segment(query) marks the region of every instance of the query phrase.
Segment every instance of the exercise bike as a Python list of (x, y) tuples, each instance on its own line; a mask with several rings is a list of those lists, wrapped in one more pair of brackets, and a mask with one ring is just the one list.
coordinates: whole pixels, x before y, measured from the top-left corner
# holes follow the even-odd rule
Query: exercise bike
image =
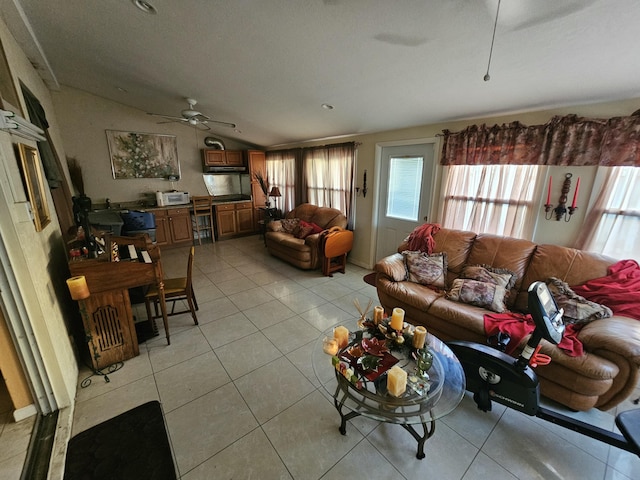
[(529, 415), (538, 417), (640, 456), (640, 408), (620, 413), (614, 421), (623, 435), (611, 432), (548, 409), (540, 405), (540, 390), (537, 376), (530, 364), (536, 364), (538, 358), (537, 351), (542, 338), (556, 345), (561, 341), (565, 327), (562, 317), (564, 312), (557, 305), (545, 282), (535, 282), (528, 288), (528, 307), (535, 324), (535, 329), (520, 356), (516, 359), (490, 346), (464, 341), (451, 341), (447, 343), (462, 364), (466, 377), (466, 389), (473, 393), (473, 398), (480, 410), (490, 411), (493, 401)]

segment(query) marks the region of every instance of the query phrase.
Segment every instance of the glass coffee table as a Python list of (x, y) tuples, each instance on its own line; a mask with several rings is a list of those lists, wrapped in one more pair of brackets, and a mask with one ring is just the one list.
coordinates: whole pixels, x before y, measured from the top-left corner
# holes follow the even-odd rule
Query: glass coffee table
[[(313, 346), (312, 361), (315, 374), (323, 388), (333, 397), (335, 406), (341, 418), (340, 433), (346, 435), (346, 422), (360, 415), (376, 420), (400, 425), (418, 441), (417, 459), (425, 458), (424, 444), (435, 432), (435, 421), (453, 411), (462, 400), (465, 390), (465, 377), (462, 365), (447, 345), (434, 336), (427, 334), (427, 345), (433, 357), (432, 364), (425, 377), (416, 372), (415, 350), (406, 342), (400, 345), (394, 339), (383, 336), (368, 319), (366, 327), (359, 326), (357, 320), (339, 323), (349, 330), (348, 346), (338, 350), (337, 354), (325, 353), (325, 339), (333, 339), (333, 327), (322, 334)], [(408, 373), (406, 392), (396, 397), (387, 392), (387, 372), (393, 366), (398, 366)], [(371, 339), (378, 337), (373, 343), (389, 345), (389, 352), (374, 351), (380, 359), (376, 368), (363, 359), (372, 350), (362, 351), (362, 339), (369, 348), (372, 344)], [(405, 340), (412, 340), (411, 326), (405, 325)], [(414, 427), (422, 425), (422, 434)]]

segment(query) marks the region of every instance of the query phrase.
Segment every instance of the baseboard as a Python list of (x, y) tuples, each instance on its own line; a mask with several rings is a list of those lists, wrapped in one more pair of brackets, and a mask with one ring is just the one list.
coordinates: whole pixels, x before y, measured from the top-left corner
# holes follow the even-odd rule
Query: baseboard
[(39, 414), (34, 404), (32, 404), (25, 407), (18, 409), (13, 412), (13, 417), (15, 422), (18, 422), (34, 415)]

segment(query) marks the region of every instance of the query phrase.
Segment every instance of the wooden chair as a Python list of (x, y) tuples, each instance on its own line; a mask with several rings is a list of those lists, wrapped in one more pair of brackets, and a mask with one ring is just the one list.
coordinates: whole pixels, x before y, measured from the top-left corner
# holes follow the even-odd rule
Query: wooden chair
[(208, 231), (212, 241), (215, 241), (214, 234), (214, 222), (212, 200), (212, 196), (191, 196), (192, 202), (193, 215), (192, 220), (192, 230), (197, 236), (199, 244), (202, 245), (202, 233), (207, 232)]
[[(171, 316), (189, 312), (191, 313), (195, 325), (199, 325), (196, 313), (198, 306), (193, 290), (192, 283), (192, 275), (195, 251), (195, 247), (192, 246), (189, 254), (186, 277), (173, 278), (163, 279), (164, 286), (165, 298), (167, 303), (172, 302), (171, 312), (167, 312), (167, 316)], [(162, 316), (158, 311), (159, 299), (159, 294), (156, 286), (154, 284), (145, 295), (145, 305), (147, 313), (147, 318), (150, 323)], [(182, 301), (186, 299), (189, 309), (175, 312), (175, 305), (177, 301)], [(167, 318), (163, 318), (164, 326), (168, 345), (170, 345), (170, 336)], [(154, 313), (151, 312), (151, 303), (154, 303)]]
[(333, 277), (333, 272), (338, 271), (344, 274), (345, 272), (347, 253), (352, 249), (353, 241), (353, 232), (339, 227), (332, 227), (325, 232), (322, 239), (323, 260), (322, 261), (322, 271), (323, 275)]

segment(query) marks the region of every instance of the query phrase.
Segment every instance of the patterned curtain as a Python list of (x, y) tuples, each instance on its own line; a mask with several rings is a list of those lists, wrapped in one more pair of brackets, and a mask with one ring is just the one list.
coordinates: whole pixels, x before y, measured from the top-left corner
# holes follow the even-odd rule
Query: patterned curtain
[(494, 165), (499, 164), (524, 165), (617, 166), (640, 166), (640, 110), (630, 116), (607, 119), (584, 118), (572, 115), (554, 117), (544, 125), (527, 126), (517, 122), (489, 127), (485, 125), (473, 125), (455, 134), (445, 129), (441, 164), (446, 165)]

